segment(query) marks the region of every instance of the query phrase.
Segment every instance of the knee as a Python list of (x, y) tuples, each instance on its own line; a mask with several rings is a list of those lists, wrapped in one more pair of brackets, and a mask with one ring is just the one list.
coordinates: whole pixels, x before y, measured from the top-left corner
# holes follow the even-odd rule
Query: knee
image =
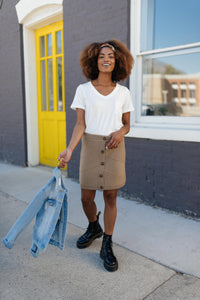
[(92, 202), (90, 198), (85, 196), (82, 196), (81, 199), (82, 204), (85, 205), (86, 205)]
[(111, 207), (116, 207), (116, 193), (111, 191), (104, 194), (104, 196), (105, 204)]
[(82, 204), (84, 205), (88, 205), (89, 203), (89, 205), (94, 202), (94, 195), (90, 193), (82, 193), (81, 198)]

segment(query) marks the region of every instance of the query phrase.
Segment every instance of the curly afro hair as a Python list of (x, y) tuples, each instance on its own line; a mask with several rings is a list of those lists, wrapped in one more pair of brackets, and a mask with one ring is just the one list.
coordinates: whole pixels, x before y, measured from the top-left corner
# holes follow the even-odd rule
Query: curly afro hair
[(98, 68), (97, 62), (101, 47), (102, 44), (107, 43), (114, 47), (115, 49), (115, 67), (112, 73), (112, 81), (114, 82), (123, 81), (130, 75), (134, 62), (134, 60), (129, 50), (126, 46), (125, 44), (118, 40), (114, 39), (113, 40), (109, 40), (102, 43), (100, 42), (95, 42), (88, 45), (82, 50), (80, 55), (80, 59), (79, 59), (82, 70), (85, 77), (90, 80), (94, 80), (98, 78), (99, 71)]

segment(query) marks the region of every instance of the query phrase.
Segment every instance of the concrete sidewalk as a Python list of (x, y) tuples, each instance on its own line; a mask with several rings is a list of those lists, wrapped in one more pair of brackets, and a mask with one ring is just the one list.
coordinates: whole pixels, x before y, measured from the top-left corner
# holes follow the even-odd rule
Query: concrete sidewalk
[[(69, 211), (65, 250), (61, 251), (56, 247), (49, 245), (45, 253), (40, 253), (38, 258), (34, 259), (29, 252), (31, 244), (33, 221), (17, 239), (12, 250), (5, 248), (1, 242), (0, 279), (1, 289), (0, 299), (64, 299), (68, 300), (103, 299), (200, 299), (200, 247), (199, 222), (141, 204), (118, 197), (118, 215), (114, 237), (114, 250), (119, 262), (119, 271), (112, 273), (106, 272), (99, 256), (101, 240), (96, 240), (89, 248), (82, 250), (76, 248), (76, 240), (84, 231), (87, 226), (87, 222), (82, 212), (80, 201), (80, 189), (78, 184), (68, 178), (63, 177), (65, 184), (69, 191)], [(30, 201), (41, 188), (53, 175), (52, 170), (44, 167), (24, 168), (4, 164), (0, 164), (0, 238), (2, 239)], [(96, 196), (96, 202), (99, 209), (103, 211), (102, 193), (98, 192)], [(180, 271), (185, 274), (176, 273)], [(102, 224), (102, 215), (100, 220)]]

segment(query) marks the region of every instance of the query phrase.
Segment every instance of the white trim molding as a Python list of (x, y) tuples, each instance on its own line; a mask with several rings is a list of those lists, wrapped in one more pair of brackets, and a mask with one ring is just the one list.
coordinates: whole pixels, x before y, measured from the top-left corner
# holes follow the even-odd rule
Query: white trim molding
[(19, 23), (23, 25), (23, 36), (24, 56), (25, 86), (26, 108), (27, 130), (27, 142), (28, 162), (30, 166), (34, 166), (39, 164), (39, 147), (38, 124), (37, 90), (36, 62), (35, 37), (35, 30), (43, 27), (55, 22), (59, 21), (63, 19), (63, 5), (62, 7), (63, 0), (36, 0), (32, 1), (28, 0), (20, 0), (16, 6), (16, 10), (18, 18)]
[(42, 10), (41, 9), (41, 8), (45, 8), (49, 6), (53, 13), (55, 10), (54, 6), (57, 6), (62, 7), (63, 1), (64, 0), (36, 0), (32, 1), (28, 0), (21, 0), (17, 3), (16, 8), (19, 23), (24, 25), (25, 20), (29, 15), (33, 14), (33, 12)]

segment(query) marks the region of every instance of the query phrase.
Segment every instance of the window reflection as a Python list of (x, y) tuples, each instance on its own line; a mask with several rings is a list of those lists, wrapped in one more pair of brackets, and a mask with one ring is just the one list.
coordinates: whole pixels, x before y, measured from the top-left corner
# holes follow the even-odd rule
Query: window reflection
[(142, 37), (141, 46), (141, 51), (164, 48), (181, 45), (196, 43), (200, 41), (200, 19), (199, 15), (200, 9), (200, 1), (196, 0), (181, 0), (169, 0), (165, 1), (159, 0), (141, 0), (142, 5), (141, 9), (142, 13), (141, 24)]
[(47, 37), (47, 55), (50, 56), (52, 55), (52, 34), (48, 34)]
[(53, 74), (52, 63), (52, 59), (48, 59), (48, 65), (47, 63), (48, 69), (48, 88), (49, 104), (49, 111), (53, 111), (54, 110), (53, 95)]
[(47, 106), (46, 93), (46, 67), (45, 60), (42, 60), (41, 63), (41, 77), (42, 93), (42, 110), (45, 111), (47, 110)]
[(56, 32), (56, 38), (57, 52), (55, 53), (60, 54), (62, 53), (62, 33), (63, 32), (60, 31)]
[(154, 58), (146, 56), (143, 60), (143, 70), (142, 115), (167, 116), (200, 116), (200, 52), (159, 58)]
[(58, 57), (57, 60), (57, 90), (58, 100), (57, 98), (58, 111), (63, 111), (63, 100), (62, 83), (62, 57)]
[(45, 56), (45, 36), (41, 36), (40, 39), (40, 56), (43, 57)]

